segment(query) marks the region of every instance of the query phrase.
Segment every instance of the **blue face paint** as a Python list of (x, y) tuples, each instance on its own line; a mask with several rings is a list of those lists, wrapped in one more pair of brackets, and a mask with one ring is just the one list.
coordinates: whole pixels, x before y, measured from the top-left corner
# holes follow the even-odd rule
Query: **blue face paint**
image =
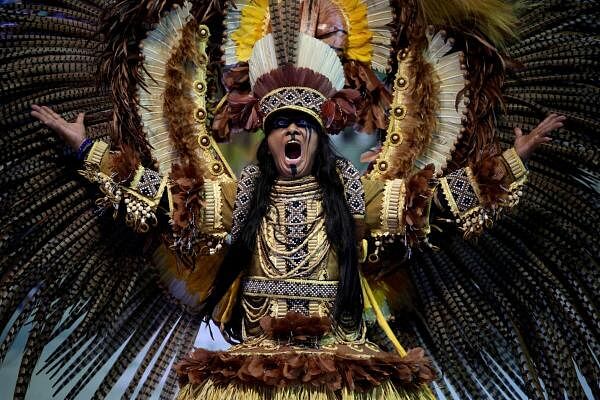
[(288, 127), (293, 124), (300, 128), (312, 130), (312, 129), (316, 129), (317, 125), (313, 119), (305, 114), (297, 112), (288, 112), (286, 113), (282, 112), (277, 115), (269, 118), (265, 126), (265, 131), (268, 133), (275, 129), (284, 129)]
[(278, 116), (271, 121), (270, 125), (271, 129), (286, 128), (293, 123), (297, 126), (303, 128), (307, 128), (312, 125), (307, 118), (301, 117), (292, 118), (285, 116)]

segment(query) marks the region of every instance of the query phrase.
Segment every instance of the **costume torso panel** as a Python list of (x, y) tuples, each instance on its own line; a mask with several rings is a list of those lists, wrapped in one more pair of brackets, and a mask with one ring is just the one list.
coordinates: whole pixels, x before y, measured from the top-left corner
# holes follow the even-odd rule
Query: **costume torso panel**
[(257, 237), (255, 254), (243, 280), (241, 301), (244, 312), (244, 337), (257, 336), (262, 332), (258, 323), (263, 316), (282, 317), (289, 312), (296, 312), (305, 315), (325, 317), (331, 314), (338, 286), (339, 273), (336, 256), (327, 237), (322, 192), (316, 180), (312, 175), (304, 178), (288, 181), (279, 179), (273, 187), (267, 212), (261, 223)]

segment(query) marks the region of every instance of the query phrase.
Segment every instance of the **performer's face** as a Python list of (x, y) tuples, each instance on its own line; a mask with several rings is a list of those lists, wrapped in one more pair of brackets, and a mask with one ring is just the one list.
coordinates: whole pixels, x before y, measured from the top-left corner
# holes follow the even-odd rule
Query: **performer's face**
[(268, 127), (268, 135), (267, 139), (268, 147), (280, 176), (284, 178), (297, 178), (309, 175), (311, 172), (315, 157), (318, 143), (317, 132), (311, 119), (305, 116), (301, 113), (289, 113), (287, 114), (281, 114), (272, 118), (269, 122)]

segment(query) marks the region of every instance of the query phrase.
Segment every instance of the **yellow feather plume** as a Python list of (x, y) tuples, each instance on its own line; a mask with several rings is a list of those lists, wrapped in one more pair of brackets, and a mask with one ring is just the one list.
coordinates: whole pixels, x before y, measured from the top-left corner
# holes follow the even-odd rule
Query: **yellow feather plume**
[(373, 50), (371, 41), (373, 36), (372, 32), (369, 28), (367, 14), (367, 7), (366, 2), (359, 0), (333, 0), (337, 7), (338, 6), (344, 17), (346, 26), (348, 31), (348, 43), (344, 52), (347, 58), (370, 64), (372, 57)]
[(251, 55), (254, 44), (268, 33), (270, 18), (269, 20), (268, 0), (252, 0), (249, 4), (242, 9), (242, 13), (241, 22), (238, 29), (232, 33), (232, 39), (236, 45), (236, 54), (238, 61), (248, 61)]

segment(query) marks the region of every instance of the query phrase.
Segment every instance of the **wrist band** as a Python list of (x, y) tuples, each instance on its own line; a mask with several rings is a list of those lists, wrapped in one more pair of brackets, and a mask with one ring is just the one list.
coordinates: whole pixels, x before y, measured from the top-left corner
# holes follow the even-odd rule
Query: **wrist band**
[(527, 175), (527, 170), (523, 162), (517, 153), (513, 146), (512, 147), (504, 151), (502, 155), (512, 174), (515, 181), (519, 180)]
[(79, 147), (77, 154), (77, 159), (82, 162), (84, 158), (90, 148), (93, 144), (93, 141), (89, 138), (85, 138), (84, 140)]
[(105, 154), (109, 149), (109, 145), (102, 141), (93, 141), (91, 148), (87, 153), (84, 158), (86, 164), (94, 165), (94, 169), (95, 168), (99, 170), (102, 162), (102, 160)]

